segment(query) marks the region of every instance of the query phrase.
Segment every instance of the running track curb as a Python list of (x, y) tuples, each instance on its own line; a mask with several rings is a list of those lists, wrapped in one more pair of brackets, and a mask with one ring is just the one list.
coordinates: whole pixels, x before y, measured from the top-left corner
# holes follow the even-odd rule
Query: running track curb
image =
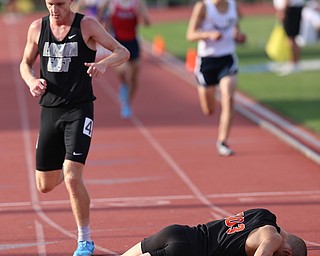
[[(320, 139), (315, 135), (293, 124), (289, 121), (256, 102), (252, 99), (239, 92), (236, 92), (235, 99), (235, 107), (236, 111), (269, 132), (288, 144), (311, 160), (320, 165)], [(186, 70), (184, 62), (166, 52), (160, 55), (154, 55), (152, 51), (152, 46), (149, 42), (143, 41), (143, 49), (150, 59), (158, 62), (163, 68), (186, 81), (192, 86), (196, 86), (196, 84), (192, 74)]]

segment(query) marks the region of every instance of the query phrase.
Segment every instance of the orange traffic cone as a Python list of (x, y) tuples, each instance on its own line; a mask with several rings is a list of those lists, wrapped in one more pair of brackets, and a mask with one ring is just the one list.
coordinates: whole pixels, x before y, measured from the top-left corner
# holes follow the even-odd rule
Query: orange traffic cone
[(185, 62), (186, 69), (190, 72), (192, 72), (194, 70), (196, 61), (197, 52), (195, 48), (190, 48), (187, 50), (186, 59), (186, 64)]
[(165, 49), (165, 41), (163, 37), (158, 35), (159, 36), (155, 36), (153, 41), (152, 50), (155, 55), (160, 55), (164, 53)]

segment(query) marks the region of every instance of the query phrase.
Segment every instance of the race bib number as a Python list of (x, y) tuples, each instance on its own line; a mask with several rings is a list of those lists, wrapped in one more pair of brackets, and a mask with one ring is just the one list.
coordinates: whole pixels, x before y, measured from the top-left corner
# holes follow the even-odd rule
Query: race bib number
[(93, 125), (93, 120), (89, 118), (86, 117), (85, 120), (83, 130), (83, 134), (88, 135), (86, 136), (92, 137)]

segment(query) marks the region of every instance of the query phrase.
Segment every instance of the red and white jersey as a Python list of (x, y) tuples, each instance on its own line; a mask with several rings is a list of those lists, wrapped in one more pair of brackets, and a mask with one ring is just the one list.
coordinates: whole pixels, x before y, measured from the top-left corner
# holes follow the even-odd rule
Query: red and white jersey
[(136, 39), (137, 34), (138, 16), (139, 0), (110, 0), (110, 6), (109, 10), (110, 10), (111, 21), (114, 33), (116, 39), (124, 41), (128, 41)]

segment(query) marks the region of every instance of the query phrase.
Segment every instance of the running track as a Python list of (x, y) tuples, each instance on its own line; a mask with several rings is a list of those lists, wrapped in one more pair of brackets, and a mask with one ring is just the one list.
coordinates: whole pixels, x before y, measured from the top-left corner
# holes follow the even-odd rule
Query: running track
[[(108, 255), (122, 252), (146, 236), (171, 223), (180, 223), (192, 225), (205, 222), (253, 207), (266, 207), (276, 213), (283, 228), (300, 236), (307, 241), (311, 256), (319, 255), (320, 170), (319, 165), (304, 156), (294, 149), (236, 112), (230, 143), (237, 153), (234, 157), (224, 158), (216, 155), (214, 143), (217, 132), (218, 115), (213, 118), (205, 118), (200, 110), (195, 89), (187, 81), (168, 69), (167, 65), (146, 53), (141, 78), (141, 86), (134, 105), (135, 115), (131, 120), (120, 120), (119, 115), (119, 105), (117, 97), (117, 80), (112, 71), (108, 71), (103, 78), (94, 81), (95, 93), (99, 99), (95, 102), (96, 115), (94, 137), (85, 173), (85, 180), (92, 199), (92, 236), (97, 246), (95, 255)], [(25, 42), (27, 27), (34, 16), (9, 25), (0, 21), (1, 35), (1, 49), (0, 60), (1, 70), (0, 131), (2, 173), (0, 187), (0, 220), (1, 226), (0, 255), (10, 256), (15, 255), (71, 255), (76, 245), (76, 230), (64, 186), (60, 186), (53, 192), (45, 195), (37, 193), (34, 182), (34, 151), (39, 119), (39, 107), (35, 99), (31, 97), (20, 77), (18, 67)]]

